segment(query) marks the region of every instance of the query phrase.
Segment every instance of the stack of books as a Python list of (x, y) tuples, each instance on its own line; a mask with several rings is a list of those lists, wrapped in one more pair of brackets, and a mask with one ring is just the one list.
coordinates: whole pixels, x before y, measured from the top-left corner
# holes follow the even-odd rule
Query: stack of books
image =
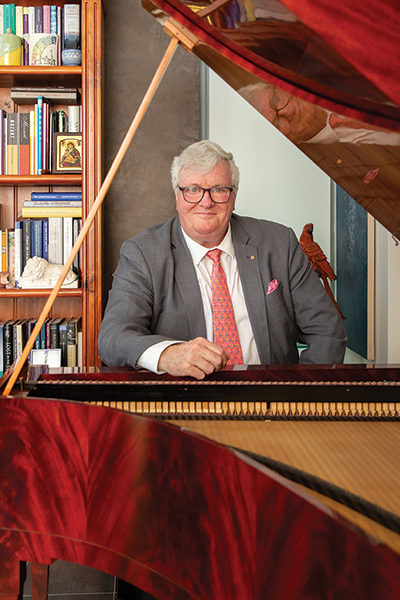
[[(82, 366), (82, 343), (81, 318), (50, 318), (46, 319), (34, 343), (33, 350), (60, 350), (60, 366)], [(19, 357), (37, 322), (36, 318), (0, 321), (0, 372), (6, 371)]]
[[(50, 264), (64, 264), (69, 256), (80, 231), (82, 222), (82, 196), (81, 192), (59, 193), (43, 193), (31, 192), (31, 201), (26, 201), (22, 209), (22, 218), (14, 223), (14, 228), (0, 230), (0, 245), (2, 264), (2, 271), (8, 271), (10, 283), (18, 287), (18, 282), (24, 270), (27, 260), (35, 256), (46, 259)], [(67, 287), (78, 287), (81, 270), (81, 252), (74, 258), (73, 271), (78, 275), (78, 279)]]
[(62, 7), (60, 6), (44, 4), (43, 6), (20, 6), (13, 3), (10, 4), (0, 4), (0, 33), (5, 33), (8, 28), (15, 34), (23, 39), (22, 65), (31, 65), (56, 66), (62, 64), (61, 59), (62, 49), (81, 49), (80, 4), (66, 4)]
[[(78, 173), (82, 172), (82, 160), (81, 135), (75, 136), (79, 132), (81, 125), (81, 106), (72, 104), (67, 107), (67, 112), (63, 110), (57, 110), (51, 111), (49, 102), (43, 94), (47, 93), (51, 98), (58, 95), (61, 103), (68, 98), (68, 102), (72, 102), (72, 96), (77, 103), (79, 94), (77, 88), (53, 88), (53, 93), (49, 89), (39, 88), (26, 88), (27, 98), (21, 102), (26, 103), (35, 100), (34, 108), (28, 112), (7, 112), (0, 108), (0, 174), (7, 175), (28, 175), (43, 174), (62, 171), (56, 160), (56, 138), (58, 133), (64, 133), (66, 140), (59, 140), (66, 145), (69, 140), (68, 133), (72, 133), (71, 139), (79, 156), (72, 164), (67, 164), (68, 172), (72, 170)], [(12, 94), (20, 96), (24, 94), (24, 88), (15, 88)]]

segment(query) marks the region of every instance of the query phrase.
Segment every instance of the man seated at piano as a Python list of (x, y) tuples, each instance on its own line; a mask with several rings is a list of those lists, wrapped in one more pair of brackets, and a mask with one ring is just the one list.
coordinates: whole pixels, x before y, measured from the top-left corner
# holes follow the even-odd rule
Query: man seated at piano
[[(300, 363), (327, 364), (343, 362), (347, 338), (339, 315), (291, 229), (278, 223), (238, 215), (233, 212), (239, 185), (239, 171), (232, 155), (213, 142), (205, 140), (191, 145), (173, 160), (171, 172), (176, 201), (177, 216), (166, 222), (146, 229), (123, 243), (98, 340), (100, 356), (107, 365), (145, 368), (157, 373), (165, 372), (175, 376), (190, 376), (199, 380), (232, 364), (293, 364)], [(300, 353), (298, 343), (306, 346)]]

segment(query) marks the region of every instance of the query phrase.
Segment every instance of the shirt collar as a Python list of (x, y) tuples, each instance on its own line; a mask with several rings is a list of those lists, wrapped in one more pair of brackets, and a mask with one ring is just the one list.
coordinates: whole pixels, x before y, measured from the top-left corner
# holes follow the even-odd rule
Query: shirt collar
[[(182, 228), (182, 233), (187, 244), (193, 259), (195, 265), (199, 265), (199, 264), (210, 250), (215, 248), (206, 248), (193, 240), (184, 232)], [(234, 259), (235, 255), (232, 239), (231, 226), (229, 222), (227, 233), (219, 245), (215, 247), (220, 249), (228, 254)]]

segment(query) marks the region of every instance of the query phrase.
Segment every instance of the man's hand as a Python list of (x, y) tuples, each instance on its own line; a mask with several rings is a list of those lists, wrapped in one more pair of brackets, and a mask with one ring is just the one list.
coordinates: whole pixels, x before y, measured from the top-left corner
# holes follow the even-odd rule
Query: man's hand
[(200, 380), (206, 376), (225, 367), (229, 358), (223, 350), (218, 346), (202, 337), (199, 337), (191, 341), (168, 346), (161, 354), (159, 360), (158, 369), (175, 376), (190, 376)]

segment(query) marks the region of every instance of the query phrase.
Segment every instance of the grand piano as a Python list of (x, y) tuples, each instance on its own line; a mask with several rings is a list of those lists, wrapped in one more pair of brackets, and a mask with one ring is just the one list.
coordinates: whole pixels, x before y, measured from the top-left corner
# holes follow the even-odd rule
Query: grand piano
[[(18, 388), (1, 400), (0, 415), (2, 493), (0, 497), (0, 597), (16, 599), (20, 561), (30, 560), (40, 581), (41, 566), (60, 558), (99, 568), (131, 582), (160, 599), (229, 598), (398, 598), (400, 594), (400, 470), (398, 458), (400, 447), (400, 365), (237, 366), (200, 382), (120, 368), (54, 369), (25, 366)], [(168, 35), (207, 64), (279, 129), (391, 233), (395, 240), (400, 239), (400, 99), (398, 38), (400, 11), (376, 2), (335, 3), (335, 12), (328, 1), (217, 0), (213, 3), (175, 0), (143, 0), (143, 5), (163, 26)], [(125, 482), (117, 497), (111, 493), (116, 480)], [(310, 131), (296, 123), (295, 116), (312, 123)]]

